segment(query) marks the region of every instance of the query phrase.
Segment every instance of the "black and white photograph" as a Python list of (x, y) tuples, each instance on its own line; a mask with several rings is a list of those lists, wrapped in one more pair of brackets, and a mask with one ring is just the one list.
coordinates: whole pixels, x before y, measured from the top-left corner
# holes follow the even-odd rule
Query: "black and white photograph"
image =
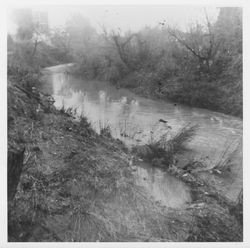
[(170, 4), (101, 4), (95, 5), (87, 4), (27, 5), (9, 6), (6, 10), (6, 69), (6, 120), (6, 163), (2, 162), (5, 169), (6, 218), (7, 248), (21, 242), (26, 248), (25, 243), (57, 243), (87, 242), (133, 242), (141, 243), (152, 242), (151, 246), (162, 244), (181, 242), (192, 247), (191, 243), (223, 242), (221, 247), (229, 242), (244, 244), (245, 222), (243, 215), (243, 198), (246, 188), (243, 184), (243, 167), (247, 166), (243, 161), (243, 6), (237, 5), (181, 4), (175, 5), (174, 1)]

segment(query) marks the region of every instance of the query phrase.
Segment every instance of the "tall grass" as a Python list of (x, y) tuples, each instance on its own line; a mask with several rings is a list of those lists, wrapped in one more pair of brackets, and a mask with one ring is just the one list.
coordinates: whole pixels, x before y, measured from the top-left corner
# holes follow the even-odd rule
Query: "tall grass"
[(103, 122), (99, 121), (99, 125), (100, 135), (111, 138), (112, 136), (111, 125), (107, 122)]
[(153, 162), (153, 165), (164, 167), (169, 167), (174, 161), (176, 155), (182, 153), (187, 150), (186, 144), (193, 138), (198, 128), (198, 125), (187, 125), (180, 129), (176, 134), (169, 138), (169, 130), (164, 134), (157, 140), (151, 138), (151, 142), (147, 145), (141, 146), (134, 149), (138, 155), (148, 161)]
[(173, 136), (169, 139), (167, 137), (168, 133), (165, 134), (161, 136), (159, 140), (155, 143), (149, 145), (159, 147), (173, 154), (181, 153), (185, 151), (186, 151), (186, 143), (192, 140), (198, 128), (198, 125), (193, 125), (188, 124), (182, 128)]

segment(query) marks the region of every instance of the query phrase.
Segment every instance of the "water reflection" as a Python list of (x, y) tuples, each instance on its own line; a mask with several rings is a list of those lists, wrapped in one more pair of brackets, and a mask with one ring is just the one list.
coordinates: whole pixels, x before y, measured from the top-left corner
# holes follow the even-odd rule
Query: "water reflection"
[(142, 165), (137, 167), (136, 175), (138, 179), (138, 184), (142, 186), (151, 193), (155, 200), (160, 202), (164, 205), (168, 207), (177, 208), (190, 201), (191, 200), (189, 190), (185, 184), (177, 180), (172, 176), (163, 171), (156, 168), (150, 167), (146, 165)]
[[(225, 148), (225, 145), (229, 140), (242, 139), (242, 121), (236, 118), (206, 110), (182, 106), (171, 103), (159, 102), (139, 97), (126, 90), (118, 90), (114, 87), (104, 82), (90, 81), (82, 81), (62, 72), (51, 73), (50, 80), (53, 86), (53, 91), (56, 102), (54, 103), (58, 107), (65, 106), (66, 108), (71, 107), (77, 109), (77, 113), (86, 115), (98, 132), (100, 128), (100, 123), (107, 123), (111, 126), (114, 137), (123, 139), (127, 144), (144, 143), (148, 142), (153, 129), (155, 136), (159, 136), (164, 132), (169, 131), (167, 127), (172, 126), (171, 132), (174, 133), (188, 123), (197, 124), (200, 126), (199, 130), (193, 141), (190, 142), (189, 146), (193, 151), (202, 154), (217, 158)], [(167, 125), (158, 122), (160, 118), (168, 121)]]

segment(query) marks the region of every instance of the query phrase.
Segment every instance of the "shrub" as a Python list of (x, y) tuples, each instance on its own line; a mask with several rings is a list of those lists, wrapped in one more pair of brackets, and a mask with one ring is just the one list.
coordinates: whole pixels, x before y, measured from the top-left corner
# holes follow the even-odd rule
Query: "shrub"
[(192, 139), (196, 132), (198, 127), (197, 125), (191, 126), (192, 125), (187, 125), (180, 130), (173, 136), (169, 140), (168, 136), (169, 134), (168, 132), (164, 134), (157, 140), (152, 139), (151, 143), (147, 145), (135, 147), (134, 150), (139, 156), (153, 163), (153, 165), (161, 167), (168, 167), (174, 163), (175, 155), (182, 153), (187, 150), (186, 145), (187, 141), (188, 142)]

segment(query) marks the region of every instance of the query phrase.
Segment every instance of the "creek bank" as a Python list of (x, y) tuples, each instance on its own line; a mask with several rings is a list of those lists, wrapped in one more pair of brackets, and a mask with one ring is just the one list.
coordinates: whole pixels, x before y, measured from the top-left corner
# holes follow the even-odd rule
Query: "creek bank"
[(227, 209), (220, 206), (214, 199), (208, 204), (201, 204), (197, 201), (180, 209), (167, 209), (154, 201), (140, 188), (134, 184), (133, 169), (128, 163), (131, 155), (123, 144), (107, 135), (98, 135), (91, 128), (86, 118), (82, 117), (80, 121), (76, 121), (66, 110), (58, 111), (51, 105), (49, 97), (39, 92), (32, 92), (34, 86), (23, 91), (15, 80), (10, 78), (8, 85), (8, 149), (14, 147), (25, 148), (22, 171), (15, 196), (8, 209), (8, 241), (80, 241), (221, 241), (242, 241), (241, 227)]
[[(82, 117), (80, 122), (75, 120), (67, 111), (58, 111), (53, 108), (46, 110), (40, 105), (38, 100), (15, 86), (15, 82), (8, 82), (8, 114), (10, 122), (8, 124), (8, 147), (20, 147), (25, 148), (23, 167), (15, 196), (8, 209), (8, 237), (9, 241), (119, 241), (171, 241), (184, 240), (187, 234), (181, 233), (176, 236), (174, 232), (178, 229), (179, 224), (174, 228), (170, 228), (170, 220), (174, 218), (166, 213), (163, 207), (156, 204), (139, 188), (134, 185), (132, 170), (128, 165), (128, 159), (127, 148), (119, 141), (105, 136), (96, 134), (91, 128), (86, 119)], [(162, 214), (167, 216), (162, 220)]]
[[(230, 77), (218, 79), (213, 79), (212, 81), (205, 76), (203, 77), (190, 76), (185, 77), (181, 76), (173, 76), (167, 79), (159, 78), (157, 74), (143, 70), (130, 72), (120, 75), (114, 79), (108, 79), (102, 76), (90, 76), (85, 74), (79, 64), (75, 63), (74, 67), (72, 67), (69, 73), (83, 79), (90, 80), (97, 79), (95, 80), (107, 81), (111, 82), (115, 87), (127, 89), (137, 95), (143, 97), (159, 101), (167, 102), (171, 102), (175, 105), (179, 104), (181, 105), (209, 110), (237, 117), (243, 119), (242, 85), (242, 80), (241, 76), (234, 78)], [(237, 82), (236, 87), (233, 83), (233, 80)]]
[[(158, 168), (164, 172), (165, 171), (179, 179), (190, 187), (191, 198), (192, 200), (187, 208), (188, 212), (191, 208), (194, 216), (198, 217), (200, 222), (202, 220), (203, 224), (207, 224), (211, 229), (207, 228), (207, 235), (214, 236), (210, 231), (214, 233), (215, 227), (213, 221), (216, 220), (220, 222), (219, 220), (224, 218), (228, 220), (231, 218), (235, 218), (237, 220), (238, 230), (237, 232), (242, 232), (243, 222), (243, 192), (241, 191), (236, 201), (233, 201), (228, 198), (214, 186), (214, 177), (210, 176), (214, 173), (218, 173), (218, 170), (211, 169), (209, 170), (204, 168), (199, 171), (195, 165), (185, 166), (182, 168), (178, 166), (178, 163), (176, 159), (166, 160), (161, 150), (161, 156), (158, 156), (156, 161), (155, 157), (155, 153), (154, 149), (157, 150), (159, 155), (159, 147), (155, 145), (147, 145), (134, 147), (133, 152), (135, 156), (134, 161), (140, 161), (144, 160), (152, 166)], [(190, 241), (202, 241), (203, 239), (202, 234), (193, 233), (188, 239)], [(217, 223), (218, 224), (218, 231), (222, 232), (223, 228), (221, 224)], [(209, 175), (204, 178), (199, 175), (204, 172)], [(207, 214), (214, 220), (210, 222), (207, 218)], [(229, 226), (229, 222), (225, 224)], [(204, 229), (204, 226), (201, 228)]]

